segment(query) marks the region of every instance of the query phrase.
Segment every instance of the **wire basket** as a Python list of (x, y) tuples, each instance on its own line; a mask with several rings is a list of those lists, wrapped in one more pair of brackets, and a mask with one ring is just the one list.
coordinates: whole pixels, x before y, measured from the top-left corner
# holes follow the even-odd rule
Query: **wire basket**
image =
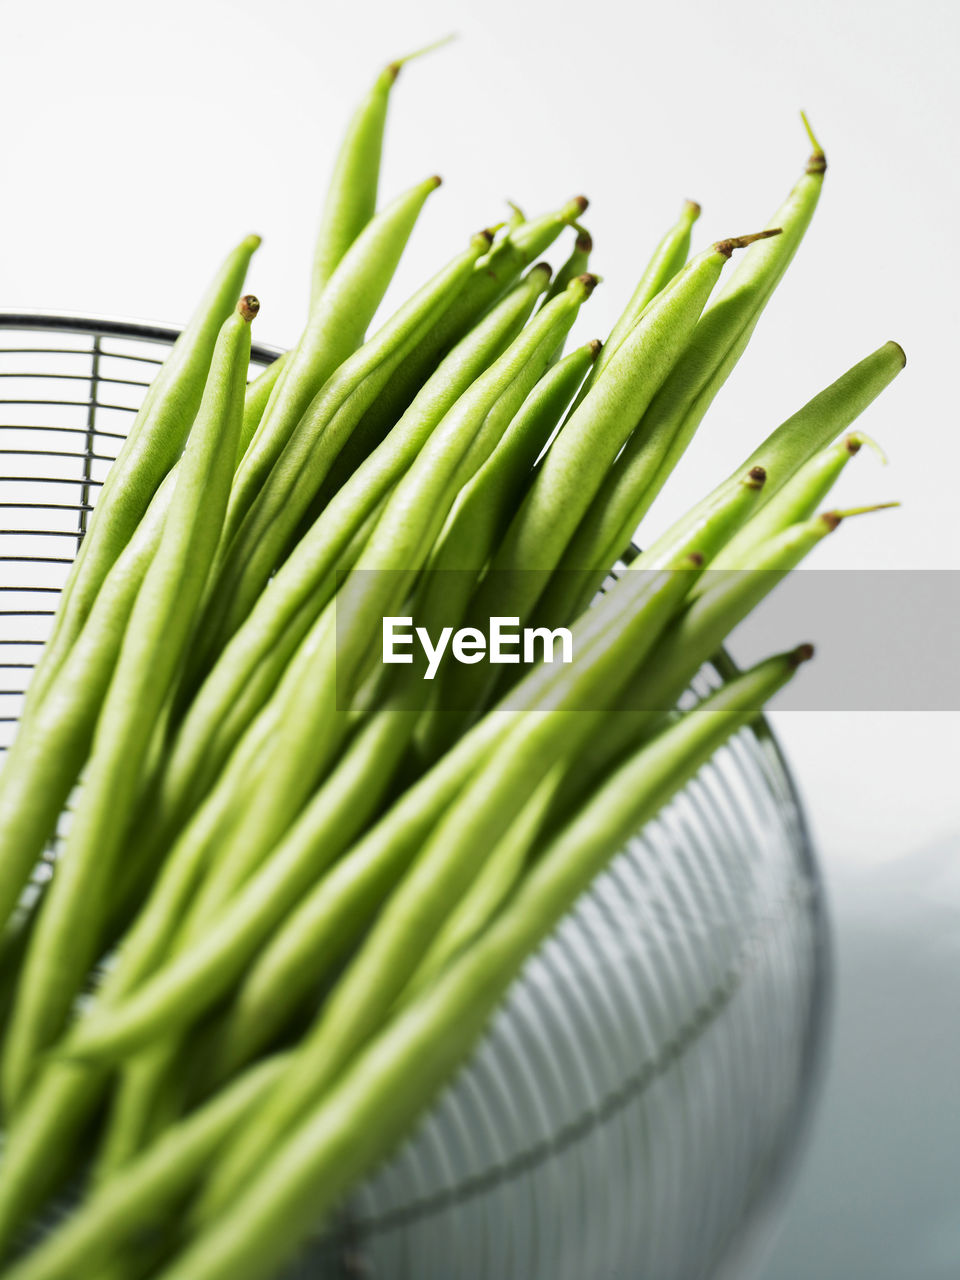
[[(373, 1277), (383, 1280), (686, 1280), (732, 1274), (757, 1257), (803, 1132), (819, 1064), (825, 1019), (828, 955), (821, 889), (796, 792), (772, 735), (763, 720), (738, 734), (616, 858), (526, 967), (472, 1058), (399, 1151), (354, 1194), (285, 1275), (285, 1280)], [(82, 317), (0, 312), (0, 760), (13, 735), (23, 694), (101, 483), (176, 328)], [(723, 681), (724, 658), (701, 672), (690, 696), (702, 696)], [(279, 352), (255, 346), (254, 364), (266, 366)]]

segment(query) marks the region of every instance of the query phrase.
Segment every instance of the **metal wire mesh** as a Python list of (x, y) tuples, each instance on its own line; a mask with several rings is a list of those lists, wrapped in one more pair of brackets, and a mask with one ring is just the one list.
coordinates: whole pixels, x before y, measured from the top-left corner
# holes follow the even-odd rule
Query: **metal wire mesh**
[[(528, 965), (473, 1058), (398, 1154), (360, 1189), (289, 1273), (289, 1280), (371, 1274), (386, 1280), (688, 1280), (717, 1275), (757, 1232), (795, 1152), (812, 1093), (823, 1032), (827, 950), (819, 885), (799, 805), (787, 770), (765, 723), (741, 732), (616, 860)], [(0, 313), (0, 754), (12, 738), (24, 691), (98, 490), (175, 328), (87, 318)], [(702, 672), (693, 692), (701, 696), (720, 681), (723, 662)], [(279, 353), (256, 347), (254, 361), (263, 366)]]

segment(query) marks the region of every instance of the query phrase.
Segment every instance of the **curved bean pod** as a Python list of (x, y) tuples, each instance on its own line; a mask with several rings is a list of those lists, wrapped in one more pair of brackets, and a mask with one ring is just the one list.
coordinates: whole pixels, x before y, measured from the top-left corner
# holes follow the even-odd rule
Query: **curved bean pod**
[(222, 542), (227, 546), (306, 409), (331, 373), (361, 344), (367, 328), (384, 295), (426, 199), (441, 183), (435, 175), (404, 193), (373, 218), (346, 253), (324, 290), (323, 305), (312, 311), (304, 331), (275, 386), (258, 427), (243, 456), (231, 494)]

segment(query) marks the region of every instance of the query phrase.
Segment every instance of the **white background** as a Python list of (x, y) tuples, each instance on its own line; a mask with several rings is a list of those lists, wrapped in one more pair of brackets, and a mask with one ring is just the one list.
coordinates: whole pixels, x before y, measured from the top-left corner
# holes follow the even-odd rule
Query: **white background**
[[(460, 41), (404, 71), (395, 92), (381, 189), (388, 196), (436, 170), (446, 183), (430, 202), (390, 296), (395, 301), (482, 225), (501, 219), (508, 196), (537, 213), (582, 190), (592, 198), (586, 222), (598, 244), (592, 265), (606, 278), (578, 322), (583, 339), (607, 332), (649, 252), (687, 195), (703, 203), (695, 244), (762, 227), (799, 173), (808, 149), (796, 112), (808, 110), (831, 162), (820, 209), (799, 256), (652, 519), (657, 524), (695, 499), (786, 415), (882, 341), (895, 337), (908, 353), (907, 371), (861, 421), (891, 456), (885, 471), (864, 451), (842, 479), (840, 502), (902, 499), (902, 510), (849, 523), (819, 551), (818, 567), (960, 568), (955, 499), (960, 468), (957, 415), (957, 6), (945, 0), (900, 4), (820, 0), (802, 3), (572, 4), (569, 0), (416, 4), (168, 0), (156, 6), (103, 2), (28, 4), (0, 3), (4, 189), (0, 305), (183, 321), (216, 261), (247, 230), (265, 236), (249, 282), (262, 301), (258, 339), (284, 346), (295, 337), (305, 309), (312, 232), (336, 142), (352, 105), (381, 64), (453, 29)], [(807, 800), (833, 900), (840, 977), (835, 1057), (821, 1120), (769, 1277), (936, 1277), (960, 1269), (960, 1211), (934, 1190), (960, 1178), (957, 1095), (948, 1126), (941, 1064), (957, 1058), (960, 885), (957, 788), (958, 714), (796, 713), (774, 715)]]

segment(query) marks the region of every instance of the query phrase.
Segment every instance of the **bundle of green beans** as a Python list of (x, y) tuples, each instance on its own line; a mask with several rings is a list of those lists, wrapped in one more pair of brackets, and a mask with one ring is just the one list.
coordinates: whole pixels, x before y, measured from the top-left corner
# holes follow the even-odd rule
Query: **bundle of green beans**
[[(0, 1249), (9, 1279), (254, 1280), (277, 1275), (324, 1215), (392, 1150), (469, 1052), (521, 966), (627, 837), (674, 795), (724, 740), (750, 722), (812, 652), (807, 644), (758, 664), (682, 715), (675, 707), (693, 676), (776, 583), (855, 510), (817, 510), (867, 437), (847, 429), (904, 366), (900, 347), (888, 342), (820, 391), (596, 596), (744, 349), (816, 210), (826, 167), (820, 145), (767, 228), (688, 253), (700, 207), (688, 201), (661, 241), (607, 341), (563, 347), (594, 287), (583, 197), (479, 232), (370, 336), (366, 336), (425, 201), (440, 181), (430, 177), (376, 212), (383, 130), (399, 62), (385, 69), (357, 110), (342, 145), (319, 229), (307, 322), (292, 351), (247, 383), (255, 297), (238, 295), (258, 237), (247, 237), (226, 260), (152, 385), (96, 505), (0, 778), (0, 1010), (3, 1152), (0, 1168)], [(573, 662), (531, 661), (506, 668), (440, 659), (388, 667), (377, 648), (386, 621), (404, 613), (432, 634), (502, 620), (569, 632)], [(78, 1190), (72, 1212), (30, 1248), (36, 1216), (69, 1185)], [(77, 783), (70, 824), (50, 877), (29, 883)], [(577, 237), (558, 273), (538, 259), (569, 227)]]

